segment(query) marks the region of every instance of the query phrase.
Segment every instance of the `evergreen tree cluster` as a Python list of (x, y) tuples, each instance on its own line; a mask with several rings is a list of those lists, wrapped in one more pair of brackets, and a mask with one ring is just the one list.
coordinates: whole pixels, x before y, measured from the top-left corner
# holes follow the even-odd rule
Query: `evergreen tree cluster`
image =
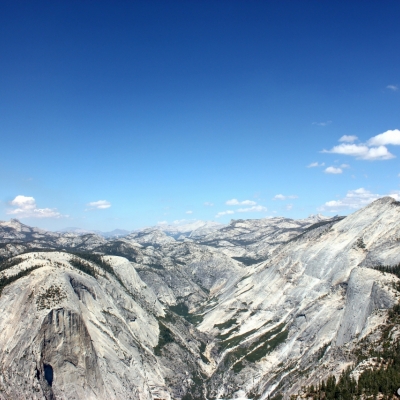
[(14, 275), (7, 277), (0, 277), (0, 297), (2, 292), (2, 291), (6, 286), (19, 279), (30, 274), (32, 271), (40, 267), (41, 266), (33, 266), (35, 267), (28, 268)]
[(394, 266), (376, 266), (375, 269), (379, 270), (379, 271), (387, 273), (391, 273), (395, 275), (400, 278), (400, 264), (398, 264)]
[(87, 274), (96, 278), (96, 273), (94, 268), (87, 262), (75, 256), (68, 261), (75, 268)]
[(347, 368), (336, 381), (335, 376), (329, 376), (327, 380), (322, 382), (315, 387), (313, 385), (305, 388), (307, 397), (315, 399), (325, 399), (329, 400), (338, 399), (344, 400), (361, 399), (365, 399), (369, 398), (374, 399), (380, 398), (385, 399), (393, 398), (400, 387), (400, 337), (393, 338), (392, 335), (393, 328), (400, 326), (400, 304), (397, 304), (389, 311), (387, 325), (383, 330), (381, 338), (379, 343), (374, 343), (369, 347), (365, 342), (361, 342), (358, 349), (356, 349), (357, 361), (359, 363), (367, 359), (372, 360), (375, 365), (364, 370), (360, 375), (357, 382), (351, 375), (354, 368)]
[(87, 253), (81, 253), (76, 252), (72, 253), (69, 253), (74, 255), (75, 257), (71, 258), (70, 264), (76, 268), (96, 278), (96, 273), (94, 268), (90, 264), (85, 262), (84, 259), (93, 263), (101, 269), (110, 274), (118, 281), (120, 285), (126, 289), (124, 284), (114, 270), (110, 263), (105, 260), (103, 256), (99, 254)]
[(0, 272), (17, 265), (23, 261), (21, 258), (17, 257), (18, 258), (11, 258), (0, 262)]

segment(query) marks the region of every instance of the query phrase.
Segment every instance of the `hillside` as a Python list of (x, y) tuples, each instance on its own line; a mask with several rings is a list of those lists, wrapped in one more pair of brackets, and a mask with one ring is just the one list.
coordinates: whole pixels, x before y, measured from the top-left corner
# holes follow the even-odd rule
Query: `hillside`
[(306, 396), (315, 390), (322, 377), (339, 376), (348, 366), (355, 381), (361, 376), (372, 353), (359, 357), (361, 343), (384, 343), (383, 331), (391, 324), (391, 332), (397, 332), (397, 319), (387, 313), (399, 302), (398, 278), (390, 269), (378, 270), (379, 265), (394, 266), (400, 263), (400, 205), (387, 196), (345, 218), (315, 216), (302, 220), (276, 218), (261, 220), (235, 220), (227, 226), (206, 228), (201, 234), (177, 237), (154, 227), (134, 232), (124, 237), (106, 239), (93, 234), (52, 233), (29, 227), (15, 220), (0, 223), (1, 253), (3, 259), (0, 269), (0, 308), (3, 317), (0, 322), (0, 347), (5, 350), (0, 354), (0, 398), (73, 399), (183, 399), (249, 398), (265, 399), (276, 394)]

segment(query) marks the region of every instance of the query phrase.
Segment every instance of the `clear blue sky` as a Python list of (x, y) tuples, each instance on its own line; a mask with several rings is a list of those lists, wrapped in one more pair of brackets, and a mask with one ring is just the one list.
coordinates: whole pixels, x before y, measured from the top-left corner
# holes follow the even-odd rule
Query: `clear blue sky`
[[(27, 224), (53, 229), (74, 226), (90, 229), (135, 228), (183, 219), (200, 219), (227, 222), (232, 218), (258, 218), (275, 215), (298, 218), (319, 212), (327, 215), (346, 214), (374, 198), (399, 190), (400, 124), (400, 1), (186, 1), (13, 1), (0, 4), (0, 124), (1, 146), (0, 169), (0, 220), (17, 217)], [(370, 139), (389, 130), (393, 131), (377, 138)]]

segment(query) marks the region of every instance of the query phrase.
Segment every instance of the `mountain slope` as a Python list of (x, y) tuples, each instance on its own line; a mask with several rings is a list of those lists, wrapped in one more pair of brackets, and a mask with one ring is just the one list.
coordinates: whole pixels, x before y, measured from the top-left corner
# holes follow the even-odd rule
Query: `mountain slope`
[[(305, 385), (317, 384), (323, 375), (338, 374), (355, 361), (354, 355), (361, 341), (377, 335), (387, 321), (388, 310), (397, 303), (399, 280), (395, 275), (373, 269), (381, 265), (400, 264), (400, 204), (391, 198), (383, 198), (345, 218), (327, 218), (316, 216), (298, 221), (280, 218), (265, 220), (239, 220), (211, 233), (184, 241), (178, 240), (155, 228), (134, 232), (124, 238), (104, 240), (96, 245), (96, 238), (90, 235), (86, 241), (73, 236), (31, 231), (15, 222), (3, 229), (3, 245), (20, 252), (36, 246), (75, 249), (75, 255), (57, 251), (28, 253), (9, 259), (0, 265), (0, 304), (0, 347), (5, 350), (0, 356), (0, 398), (83, 398), (194, 399), (239, 398), (265, 399), (279, 392), (287, 396), (297, 393)], [(32, 236), (22, 237), (24, 229)]]
[[(234, 391), (221, 386), (221, 376), (233, 382), (232, 387), (242, 387), (246, 392), (263, 393), (262, 399), (273, 391), (279, 383), (291, 392), (297, 388), (289, 379), (299, 381), (302, 370), (312, 367), (321, 349), (340, 347), (368, 333), (386, 317), (373, 314), (375, 309), (387, 309), (395, 304), (396, 292), (390, 284), (398, 279), (363, 266), (368, 258), (374, 259), (383, 253), (390, 255), (390, 260), (396, 263), (400, 261), (400, 245), (392, 247), (400, 235), (399, 204), (390, 198), (383, 198), (330, 227), (319, 227), (304, 234), (275, 250), (268, 260), (254, 268), (247, 276), (219, 298), (218, 305), (205, 314), (199, 329), (206, 332), (212, 332), (223, 337), (222, 345), (217, 341), (215, 346), (221, 346), (219, 373), (213, 383), (214, 392), (222, 396), (232, 395)], [(220, 331), (215, 326), (227, 327)]]

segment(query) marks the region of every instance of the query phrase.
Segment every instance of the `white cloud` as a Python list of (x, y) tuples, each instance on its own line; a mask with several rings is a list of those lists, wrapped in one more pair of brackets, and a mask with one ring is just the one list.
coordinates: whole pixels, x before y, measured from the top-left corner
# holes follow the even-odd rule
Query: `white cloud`
[(330, 174), (340, 174), (344, 171), (340, 168), (336, 168), (338, 167), (329, 166), (331, 167), (327, 167), (324, 171), (325, 173)]
[(325, 165), (325, 163), (324, 162), (320, 163), (316, 162), (314, 162), (310, 164), (306, 167), (308, 168), (321, 167)]
[(339, 140), (339, 142), (353, 142), (358, 139), (358, 137), (354, 135), (343, 135)]
[(358, 144), (350, 143), (357, 139), (357, 137), (344, 135), (338, 140), (341, 142), (347, 142), (333, 147), (331, 150), (323, 150), (322, 153), (332, 153), (352, 156), (358, 159), (369, 160), (386, 160), (394, 158), (396, 157), (388, 151), (386, 145), (400, 145), (400, 130), (395, 129), (393, 130), (389, 130), (371, 138), (365, 143)]
[(225, 210), (227, 211), (218, 212), (215, 217), (216, 218), (218, 218), (222, 216), (230, 214), (234, 214), (234, 211), (230, 210)]
[(56, 209), (44, 208), (37, 208), (36, 202), (34, 198), (21, 195), (17, 195), (10, 203), (11, 206), (16, 207), (6, 213), (10, 215), (14, 215), (19, 218), (54, 218), (67, 217), (59, 213)]
[(341, 163), (340, 168), (344, 169), (345, 168), (350, 168), (350, 165), (346, 164), (342, 164)]
[(395, 156), (389, 152), (385, 146), (381, 146), (377, 147), (371, 147), (368, 151), (362, 158), (366, 160), (385, 160), (395, 158)]
[[(364, 188), (358, 188), (360, 189), (352, 190), (348, 191), (346, 195), (343, 199), (337, 200), (328, 201), (322, 206), (318, 210), (320, 211), (337, 212), (348, 209), (353, 210), (361, 208), (367, 205), (377, 199), (384, 196), (377, 194), (372, 193)], [(394, 197), (399, 194), (394, 193), (390, 196)]]
[(290, 204), (286, 205), (286, 210), (290, 211), (293, 207), (293, 204)]
[(100, 200), (98, 201), (90, 202), (86, 205), (90, 207), (90, 209), (106, 209), (111, 207), (111, 203), (105, 200)]
[(299, 197), (296, 195), (288, 195), (278, 194), (273, 197), (273, 200), (278, 200), (295, 199)]
[(400, 191), (391, 191), (389, 195), (387, 195), (395, 199), (396, 201), (400, 201)]
[(258, 205), (247, 208), (241, 208), (236, 211), (239, 212), (244, 213), (251, 212), (262, 212), (267, 211), (267, 208), (263, 206), (259, 205)]
[(398, 86), (396, 85), (387, 85), (386, 88), (392, 90), (392, 91), (396, 91), (398, 90)]
[(322, 153), (331, 153), (347, 155), (353, 156), (358, 159), (371, 160), (384, 160), (394, 158), (395, 156), (389, 152), (385, 146), (373, 147), (369, 148), (367, 145), (361, 144), (341, 144), (336, 146), (335, 146), (330, 150), (323, 150)]
[(214, 203), (210, 202), (205, 202), (204, 205), (207, 206), (211, 207), (214, 206)]
[(225, 202), (227, 203), (224, 204), (231, 205), (250, 205), (250, 206), (258, 204), (256, 202), (249, 200), (239, 201), (236, 199), (232, 199)]
[(313, 122), (312, 125), (322, 126), (323, 127), (328, 125), (332, 123), (333, 122), (329, 120), (325, 122)]
[(385, 132), (375, 136), (368, 140), (368, 142), (367, 142), (369, 146), (374, 146), (395, 145), (400, 145), (400, 130), (396, 129), (392, 130), (389, 130)]
[(161, 221), (157, 222), (157, 225), (163, 226), (164, 225), (168, 225), (168, 222), (166, 221)]
[(193, 214), (193, 211), (192, 210), (188, 210), (187, 212), (186, 210), (186, 214)]

